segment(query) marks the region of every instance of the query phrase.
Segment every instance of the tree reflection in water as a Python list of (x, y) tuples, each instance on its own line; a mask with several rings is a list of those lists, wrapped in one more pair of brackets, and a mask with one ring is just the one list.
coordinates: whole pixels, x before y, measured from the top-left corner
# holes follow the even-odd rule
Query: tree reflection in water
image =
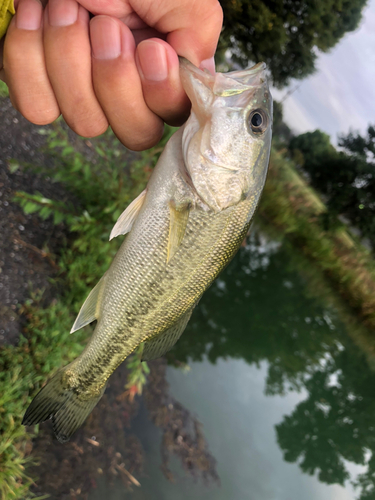
[[(304, 473), (317, 474), (321, 482), (344, 484), (350, 477), (344, 460), (366, 466), (366, 471), (355, 479), (355, 483), (359, 488), (359, 500), (369, 500), (375, 498), (375, 392), (375, 372), (368, 366), (369, 353), (363, 352), (354, 342), (355, 335), (344, 326), (336, 309), (320, 295), (320, 290), (312, 290), (307, 274), (296, 270), (295, 260), (299, 258), (283, 245), (271, 242), (254, 232), (248, 243), (202, 299), (186, 331), (169, 356), (170, 361), (188, 362), (188, 358), (198, 362), (206, 357), (214, 364), (218, 358), (242, 358), (251, 364), (268, 361), (267, 395), (285, 394), (289, 391), (304, 389), (308, 394), (307, 398), (297, 405), (293, 413), (276, 426), (277, 438), (286, 461), (298, 463)], [(304, 262), (311, 271), (311, 264)]]

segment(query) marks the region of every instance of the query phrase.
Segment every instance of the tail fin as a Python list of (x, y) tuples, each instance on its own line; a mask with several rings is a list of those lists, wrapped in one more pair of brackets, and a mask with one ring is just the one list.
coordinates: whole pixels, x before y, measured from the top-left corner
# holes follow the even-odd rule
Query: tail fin
[(46, 385), (40, 391), (35, 397), (28, 408), (24, 416), (22, 423), (24, 425), (31, 425), (43, 422), (51, 418), (53, 425), (53, 429), (58, 440), (62, 443), (68, 441), (73, 433), (80, 427), (99, 401), (105, 390), (105, 385), (100, 391), (88, 396), (87, 391), (81, 392), (76, 388), (67, 387), (67, 384), (63, 382), (63, 376), (66, 367), (59, 370)]

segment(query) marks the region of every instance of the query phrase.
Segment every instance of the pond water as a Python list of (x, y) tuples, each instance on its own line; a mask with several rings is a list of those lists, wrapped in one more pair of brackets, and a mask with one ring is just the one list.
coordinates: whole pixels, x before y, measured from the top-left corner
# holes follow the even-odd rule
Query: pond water
[(358, 328), (340, 315), (325, 286), (314, 278), (315, 271), (285, 244), (281, 244), (255, 231), (232, 263), (202, 298), (185, 332), (172, 352), (174, 358), (189, 365), (189, 372), (169, 366), (167, 371), (171, 394), (200, 420), (211, 454), (215, 457), (221, 485), (196, 482), (185, 473), (177, 460), (171, 460), (171, 468), (177, 481), (171, 483), (162, 475), (160, 453), (161, 431), (148, 420), (146, 408), (142, 408), (132, 427), (145, 449), (145, 475), (139, 479), (142, 485), (133, 492), (125, 491), (121, 482), (110, 490), (104, 478), (90, 496), (90, 500), (102, 499), (111, 500), (126, 498), (154, 500), (248, 500), (369, 500), (374, 498), (375, 456), (375, 373), (369, 352), (363, 352), (364, 341), (358, 341)]

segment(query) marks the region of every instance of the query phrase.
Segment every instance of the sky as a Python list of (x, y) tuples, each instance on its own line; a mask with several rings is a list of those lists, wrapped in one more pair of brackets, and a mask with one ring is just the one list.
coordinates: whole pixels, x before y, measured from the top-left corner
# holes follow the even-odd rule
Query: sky
[(333, 143), (337, 144), (337, 134), (347, 133), (351, 130), (365, 132), (369, 123), (375, 123), (375, 0), (370, 0), (364, 10), (362, 20), (356, 31), (347, 33), (334, 49), (327, 53), (319, 53), (316, 73), (302, 81), (293, 81), (289, 87), (280, 91), (273, 88), (272, 92), (275, 99), (279, 100), (286, 96), (289, 89), (293, 89), (299, 86), (284, 102), (284, 119), (296, 134), (314, 130), (318, 128), (330, 135)]

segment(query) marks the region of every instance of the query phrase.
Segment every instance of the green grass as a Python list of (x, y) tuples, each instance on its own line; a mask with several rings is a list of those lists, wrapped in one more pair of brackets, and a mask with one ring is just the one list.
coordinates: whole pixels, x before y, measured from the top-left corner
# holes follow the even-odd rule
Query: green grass
[[(58, 276), (55, 280), (62, 294), (43, 308), (43, 291), (36, 291), (19, 312), (27, 318), (26, 327), (18, 346), (4, 346), (0, 348), (0, 496), (4, 500), (30, 499), (32, 495), (28, 492), (32, 481), (24, 470), (31, 458), (25, 458), (30, 436), (21, 424), (22, 417), (32, 397), (46, 379), (58, 368), (78, 356), (91, 332), (91, 326), (69, 335), (70, 328), (86, 296), (108, 268), (123, 238), (117, 238), (109, 243), (108, 238), (112, 227), (120, 214), (126, 207), (143, 189), (161, 151), (160, 147), (143, 153), (140, 158), (129, 165), (123, 159), (124, 151), (112, 133), (105, 134), (96, 147), (96, 161), (90, 164), (70, 143), (60, 124), (56, 124), (51, 132), (40, 131), (47, 134), (48, 154), (56, 159), (56, 167), (52, 169), (41, 166), (32, 168), (41, 174), (45, 174), (62, 183), (76, 202), (63, 202), (45, 198), (42, 193), (16, 193), (15, 199), (20, 203), (26, 213), (38, 213), (42, 220), (51, 217), (55, 224), (64, 223), (70, 235), (60, 251), (54, 258), (59, 270)], [(127, 388), (130, 395), (141, 392), (147, 373), (147, 366), (141, 366), (140, 357), (136, 355), (129, 362), (130, 374)], [(172, 131), (168, 130), (164, 142)]]
[(3, 97), (7, 97), (9, 94), (8, 88), (6, 84), (2, 81), (0, 79), (0, 98)]

